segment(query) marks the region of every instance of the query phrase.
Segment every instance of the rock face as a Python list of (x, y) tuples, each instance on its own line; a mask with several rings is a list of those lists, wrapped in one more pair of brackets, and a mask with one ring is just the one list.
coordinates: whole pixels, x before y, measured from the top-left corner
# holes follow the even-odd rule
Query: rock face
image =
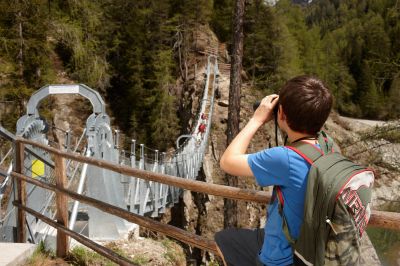
[[(91, 113), (92, 107), (88, 100), (79, 95), (69, 94), (61, 94), (59, 95), (52, 95), (48, 97), (50, 100), (52, 108), (50, 111), (52, 115), (52, 121), (47, 121), (47, 123), (52, 124), (51, 128), (50, 140), (53, 141), (58, 142), (63, 146), (65, 142), (65, 132), (70, 131), (74, 140), (78, 139), (82, 133), (86, 125), (86, 120)], [(55, 52), (50, 55), (57, 74), (56, 83), (61, 84), (75, 84), (79, 83), (70, 78), (67, 74), (59, 57)]]
[[(396, 144), (385, 145), (375, 148), (381, 142), (362, 140), (362, 133), (358, 130), (374, 130), (375, 123), (370, 122), (358, 125), (356, 122), (343, 119), (333, 112), (324, 128), (338, 143), (342, 148), (342, 152), (354, 160), (366, 165), (370, 165), (379, 171), (373, 195), (374, 208), (378, 208), (388, 200), (399, 200), (398, 192), (400, 175), (398, 171), (391, 172), (379, 165), (379, 161), (370, 159), (378, 157), (395, 168), (399, 166), (396, 157), (399, 151)], [(204, 159), (202, 173), (198, 178), (209, 183), (223, 184), (224, 175), (219, 166), (219, 160), (226, 146), (226, 123), (228, 115), (229, 79), (229, 71), (226, 71), (228, 61), (220, 63), (222, 69), (219, 81), (219, 88), (218, 97), (212, 118), (213, 124), (209, 142), (209, 149)], [(197, 193), (190, 193), (186, 192), (184, 198), (185, 209), (184, 214), (185, 223), (184, 227), (188, 230), (199, 233), (208, 238), (213, 239), (214, 233), (223, 228), (223, 212), (224, 204), (222, 198), (210, 195), (199, 198)], [(266, 204), (260, 204), (248, 202), (238, 202), (239, 208), (239, 227), (251, 228), (264, 226), (266, 218)], [(253, 113), (253, 103), (265, 96), (249, 87), (245, 83), (242, 89), (241, 108), (241, 128), (245, 125)], [(274, 123), (270, 123), (258, 132), (250, 144), (248, 152), (254, 152), (274, 145)], [(367, 235), (363, 238), (362, 265), (381, 265), (378, 256)], [(271, 188), (259, 188), (251, 178), (240, 178), (239, 187), (245, 188), (271, 190)], [(193, 102), (192, 113), (195, 114), (198, 98), (202, 89), (201, 85), (190, 96)], [(206, 261), (207, 254), (196, 258), (200, 261)], [(397, 152), (392, 152), (393, 147)], [(202, 33), (206, 35), (213, 33)], [(196, 81), (201, 84), (201, 80)], [(209, 37), (214, 40), (214, 37)]]

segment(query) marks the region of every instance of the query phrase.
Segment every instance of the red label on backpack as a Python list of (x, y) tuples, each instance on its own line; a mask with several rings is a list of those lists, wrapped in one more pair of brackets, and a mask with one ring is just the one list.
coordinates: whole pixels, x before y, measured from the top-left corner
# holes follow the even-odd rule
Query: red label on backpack
[(363, 170), (365, 171), (359, 172), (351, 177), (340, 191), (338, 196), (340, 196), (347, 208), (349, 212), (352, 216), (359, 233), (361, 237), (368, 223), (370, 216), (371, 212), (370, 207), (370, 202), (363, 204), (359, 194), (357, 192), (361, 187), (371, 188), (374, 180), (374, 176), (373, 172), (368, 170)]

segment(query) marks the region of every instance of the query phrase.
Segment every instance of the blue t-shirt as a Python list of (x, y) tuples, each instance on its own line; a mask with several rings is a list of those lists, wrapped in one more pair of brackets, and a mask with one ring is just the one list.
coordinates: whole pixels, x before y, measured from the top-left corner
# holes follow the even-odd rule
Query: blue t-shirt
[[(284, 214), (287, 220), (290, 234), (294, 239), (298, 237), (303, 219), (304, 201), (307, 184), (307, 177), (310, 166), (303, 158), (293, 151), (284, 147), (275, 147), (252, 154), (248, 155), (248, 162), (258, 184), (261, 186), (280, 185), (282, 191), (284, 200)], [(293, 264), (293, 254), (292, 249), (282, 230), (282, 218), (278, 211), (277, 199), (268, 208), (264, 242), (259, 257), (262, 262), (267, 265), (288, 265)]]

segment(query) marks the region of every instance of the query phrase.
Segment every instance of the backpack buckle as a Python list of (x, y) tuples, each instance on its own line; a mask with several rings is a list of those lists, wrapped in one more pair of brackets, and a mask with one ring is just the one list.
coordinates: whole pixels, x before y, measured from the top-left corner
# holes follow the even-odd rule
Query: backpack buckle
[(329, 218), (327, 218), (326, 221), (326, 223), (330, 225), (331, 228), (335, 234), (336, 235), (338, 235), (338, 233), (336, 229), (335, 230), (335, 225), (333, 224)]

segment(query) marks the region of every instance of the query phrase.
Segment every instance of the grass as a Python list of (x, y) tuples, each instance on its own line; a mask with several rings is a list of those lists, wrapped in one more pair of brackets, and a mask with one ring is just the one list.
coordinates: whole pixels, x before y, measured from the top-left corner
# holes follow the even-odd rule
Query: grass
[(183, 253), (179, 252), (177, 252), (177, 250), (179, 246), (177, 243), (167, 238), (166, 238), (161, 241), (162, 245), (166, 248), (167, 252), (164, 254), (164, 258), (166, 259), (175, 265), (179, 265), (182, 261), (185, 261), (185, 258), (183, 257)]
[[(181, 246), (179, 244), (172, 240), (164, 238), (157, 241), (149, 239), (137, 242), (127, 241), (115, 241), (107, 243), (103, 246), (124, 257), (131, 260), (133, 265), (174, 265), (181, 266), (186, 265), (186, 258)], [(79, 266), (92, 265), (113, 266), (117, 264), (84, 246), (76, 246), (71, 249), (67, 257), (63, 259), (57, 258), (54, 252), (46, 247), (42, 241), (25, 265), (37, 266), (60, 265), (81, 265)]]
[(150, 259), (146, 256), (139, 254), (140, 255), (136, 255), (132, 260), (135, 264), (142, 265), (147, 265), (149, 263)]
[(28, 259), (24, 265), (37, 266), (57, 265), (68, 265), (66, 262), (61, 259), (57, 259), (54, 253), (50, 250), (46, 248), (44, 243), (43, 241), (38, 244), (38, 245), (36, 249), (30, 258)]
[(175, 256), (175, 252), (173, 252), (173, 243), (172, 241), (168, 239), (163, 239), (162, 242), (163, 246), (167, 248), (167, 252), (164, 255), (165, 258), (172, 262), (175, 261), (176, 261)]
[[(56, 258), (55, 253), (49, 249), (47, 249), (44, 243), (40, 242), (37, 247), (33, 254), (28, 260), (25, 265), (35, 266), (60, 265), (92, 265), (113, 266), (118, 265), (113, 262), (97, 253), (86, 248), (82, 246), (77, 246), (72, 249), (69, 254), (68, 257), (63, 260), (59, 258)], [(115, 245), (111, 244), (106, 247), (111, 249), (115, 252), (124, 257), (129, 257), (124, 252)], [(144, 265), (150, 260), (142, 256), (138, 256), (132, 262), (140, 265)]]
[(111, 266), (118, 265), (102, 256), (97, 253), (80, 246), (77, 246), (72, 249), (70, 254), (68, 258), (68, 261), (73, 265), (100, 265)]

